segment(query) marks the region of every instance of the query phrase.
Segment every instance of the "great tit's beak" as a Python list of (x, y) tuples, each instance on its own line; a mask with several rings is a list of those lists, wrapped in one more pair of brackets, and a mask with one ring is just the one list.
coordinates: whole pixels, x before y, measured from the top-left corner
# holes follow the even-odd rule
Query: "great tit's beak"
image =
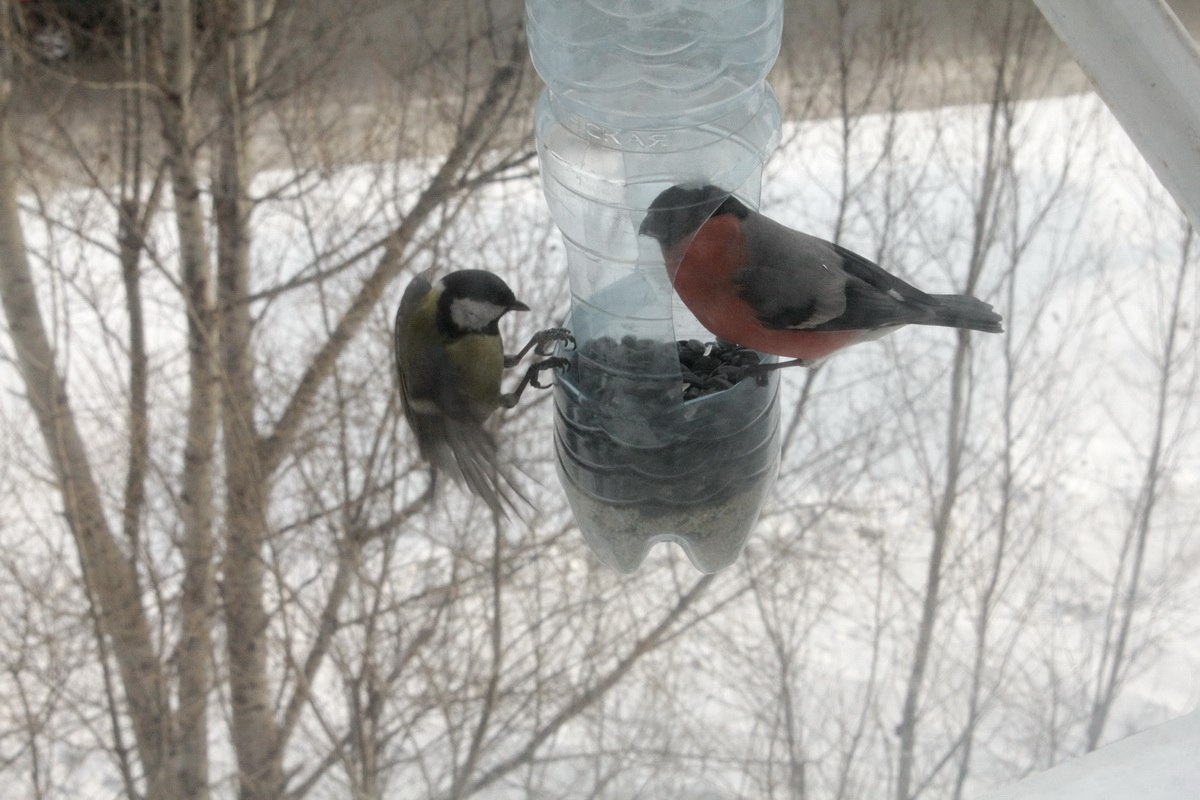
[(508, 310), (513, 311), (530, 311), (530, 308), (524, 303), (518, 300), (514, 300), (508, 307)]

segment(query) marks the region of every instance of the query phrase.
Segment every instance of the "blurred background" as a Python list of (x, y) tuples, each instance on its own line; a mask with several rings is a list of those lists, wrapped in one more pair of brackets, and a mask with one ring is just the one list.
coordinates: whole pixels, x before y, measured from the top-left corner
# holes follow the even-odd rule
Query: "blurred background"
[[(779, 481), (739, 563), (717, 575), (700, 576), (676, 547), (659, 546), (630, 577), (599, 565), (581, 540), (556, 479), (548, 392), (495, 419), (504, 455), (521, 472), (532, 509), (499, 529), (482, 503), (445, 481), (435, 493), (398, 411), (389, 326), (406, 281), (421, 269), (487, 268), (503, 276), (534, 312), (505, 319), (509, 347), (564, 317), (569, 303), (561, 241), (542, 202), (530, 120), (541, 85), (528, 63), (520, 2), (468, 0), (2, 0), (0, 15), (0, 286), (5, 311), (0, 363), (0, 796), (50, 798), (967, 798), (1197, 708), (1200, 637), (1193, 606), (1200, 580), (1196, 242), (1193, 231), (1029, 0), (788, 0), (782, 53), (771, 78), (785, 114), (782, 144), (765, 172), (762, 210), (780, 221), (847, 246), (933, 293), (972, 289), (1006, 316), (1004, 337), (909, 329), (783, 377), (784, 454)], [(1170, 2), (1195, 37), (1200, 2)]]

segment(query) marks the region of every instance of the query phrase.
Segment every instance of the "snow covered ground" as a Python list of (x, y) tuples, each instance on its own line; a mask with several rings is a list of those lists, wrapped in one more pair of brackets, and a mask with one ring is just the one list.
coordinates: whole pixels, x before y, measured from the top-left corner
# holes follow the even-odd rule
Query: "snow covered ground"
[[(985, 660), (977, 746), (964, 796), (972, 797), (1082, 751), (1082, 723), (1112, 644), (1111, 627), (1130, 566), (1130, 539), (1155, 426), (1156, 379), (1178, 274), (1184, 295), (1165, 414), (1165, 449), (1128, 670), (1104, 742), (1193, 711), (1200, 702), (1200, 635), (1193, 614), (1200, 573), (1200, 452), (1197, 440), (1197, 248), (1181, 262), (1184, 229), (1178, 213), (1098, 98), (1082, 95), (1017, 106), (995, 235), (977, 291), (1007, 315), (1007, 337), (975, 337), (968, 453), (936, 626), (938, 645), (924, 695), (920, 760), (930, 797), (950, 796), (979, 632), (978, 613), (996, 551), (1002, 553)], [(573, 727), (545, 747), (562, 760), (538, 778), (547, 796), (566, 796), (591, 767), (570, 759), (590, 746), (633, 754), (604, 797), (760, 797), (777, 785), (781, 683), (792, 689), (812, 796), (831, 796), (839, 784), (864, 797), (884, 797), (923, 583), (932, 510), (944, 464), (945, 383), (954, 337), (940, 330), (909, 330), (838, 356), (824, 367), (788, 452), (778, 486), (742, 561), (718, 582), (769, 576), (680, 640), (668, 660), (648, 659), (603, 705), (603, 723)], [(988, 109), (972, 106), (860, 118), (845, 150), (838, 120), (789, 125), (764, 182), (763, 210), (780, 221), (839, 240), (931, 292), (955, 291), (972, 247), (973, 200), (978, 194)], [(281, 172), (260, 175), (255, 223), (255, 284), (265, 287), (321, 268), (391, 229), (407, 200), (393, 198), (418, 167), (362, 165), (304, 178)], [(518, 296), (540, 309), (504, 331), (514, 341), (562, 316), (568, 300), (562, 252), (535, 181), (492, 186), (425, 262), (494, 269), (502, 262)], [(123, 452), (108, 399), (121, 394), (118, 353), (88, 351), (104, 323), (118, 330), (122, 312), (118, 287), (89, 269), (99, 246), (30, 219), (29, 246), (63, 271), (47, 293), (58, 319), (76, 409), (97, 452)], [(1047, 797), (1192, 798), (1198, 778), (1188, 754), (1200, 746), (1200, 727), (1194, 715), (1088, 757), (1083, 778), (1072, 767), (996, 796), (1005, 800)], [(263, 386), (291, 385), (290, 361), (320, 336), (359, 273), (350, 269), (345, 282), (256, 304)], [(185, 386), (182, 319), (167, 276), (147, 279), (154, 367), (171, 377), (158, 388), (153, 429), (170, 428)], [(682, 573), (679, 554), (659, 547), (627, 587), (630, 607), (654, 608)], [(355, 353), (374, 371), (378, 405), (390, 390), (386, 324), (403, 286), (398, 284)], [(112, 227), (89, 192), (48, 198), (51, 215), (84, 229)], [(520, 453), (554, 496), (548, 419), (539, 421)], [(26, 492), (25, 516), (55, 530), (54, 504), (31, 501), (42, 484), (11, 469), (4, 476), (10, 497)], [(32, 448), (22, 397), (10, 390), (0, 400), (6, 436)], [(62, 766), (83, 787), (118, 787), (102, 755)], [(0, 543), (73, 563), (53, 534), (20, 542), (21, 527), (5, 527)], [(576, 534), (558, 546), (563, 570), (579, 577), (596, 568)], [(413, 570), (445, 554), (438, 546), (409, 541)], [(325, 564), (315, 550), (286, 566), (316, 579)], [(785, 410), (798, 400), (804, 374), (788, 372)], [(153, 234), (169, 255), (172, 228), (166, 222)], [(488, 790), (491, 798), (527, 796), (519, 786)], [(111, 497), (119, 496), (120, 474), (101, 475)], [(228, 752), (217, 746), (213, 762), (228, 765)], [(1003, 518), (1009, 544), (995, 544)], [(858, 762), (841, 761), (854, 743)], [(17, 386), (6, 365), (3, 388)]]

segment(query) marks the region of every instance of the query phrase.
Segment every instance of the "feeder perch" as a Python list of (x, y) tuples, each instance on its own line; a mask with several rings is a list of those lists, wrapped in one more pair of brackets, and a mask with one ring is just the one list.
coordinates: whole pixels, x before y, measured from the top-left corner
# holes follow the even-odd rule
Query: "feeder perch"
[(536, 137), (546, 200), (565, 243), (571, 293), (570, 325), (578, 341), (570, 370), (556, 377), (555, 440), (559, 477), (585, 539), (603, 562), (622, 572), (635, 571), (655, 542), (676, 541), (700, 571), (715, 572), (737, 560), (779, 468), (779, 379), (774, 371), (698, 397), (686, 396), (679, 356), (694, 357), (713, 340), (675, 298), (657, 242), (637, 233), (649, 205), (664, 190), (676, 184), (717, 185), (751, 204), (758, 199), (763, 164), (779, 143), (779, 107), (765, 78), (777, 55), (782, 31), (782, 0), (526, 0), (527, 30), (533, 63), (548, 87), (536, 107)]

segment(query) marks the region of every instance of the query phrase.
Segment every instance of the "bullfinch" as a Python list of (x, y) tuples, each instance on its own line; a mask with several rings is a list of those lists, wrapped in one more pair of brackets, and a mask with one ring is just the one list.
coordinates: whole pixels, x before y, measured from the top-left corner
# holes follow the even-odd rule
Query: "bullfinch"
[(755, 212), (731, 194), (715, 186), (676, 186), (666, 189), (653, 200), (638, 232), (658, 241), (675, 291), (704, 327), (720, 339), (762, 352), (792, 359), (769, 367), (809, 365), (847, 346), (881, 337), (909, 323), (1002, 333), (1002, 318), (988, 304), (967, 295), (932, 295), (919, 290), (865, 258), (842, 247), (789, 228)]
[(503, 393), (501, 383), (504, 370), (516, 366), (531, 348), (541, 357), (545, 346), (560, 341), (573, 344), (573, 337), (564, 329), (541, 330), (515, 355), (504, 354), (498, 323), (508, 311), (529, 311), (500, 277), (483, 270), (459, 270), (431, 282), (429, 271), (415, 277), (406, 289), (395, 317), (394, 347), (402, 407), (421, 454), (435, 471), (445, 471), (483, 499), (494, 512), (504, 515), (506, 505), (512, 508), (512, 483), (498, 464), (496, 442), (484, 423), (498, 407), (513, 408), (526, 387), (546, 388), (537, 378), (542, 371), (568, 366), (565, 358), (546, 358), (532, 364), (514, 391)]

